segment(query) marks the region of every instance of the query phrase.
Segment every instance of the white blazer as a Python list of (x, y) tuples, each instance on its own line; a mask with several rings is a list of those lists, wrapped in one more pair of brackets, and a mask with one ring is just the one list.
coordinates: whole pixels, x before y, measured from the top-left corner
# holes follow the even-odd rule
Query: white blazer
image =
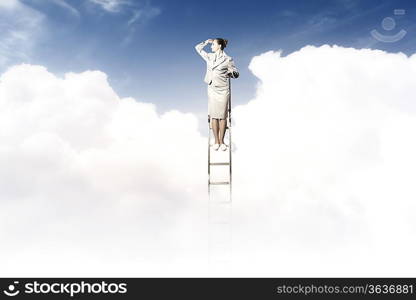
[(234, 63), (233, 58), (226, 54), (224, 50), (222, 56), (214, 62), (215, 57), (215, 53), (207, 53), (202, 49), (209, 43), (201, 42), (195, 46), (197, 53), (206, 61), (207, 67), (204, 82), (208, 84), (212, 83), (214, 87), (220, 87), (228, 85), (228, 77), (235, 78), (239, 78), (239, 73)]

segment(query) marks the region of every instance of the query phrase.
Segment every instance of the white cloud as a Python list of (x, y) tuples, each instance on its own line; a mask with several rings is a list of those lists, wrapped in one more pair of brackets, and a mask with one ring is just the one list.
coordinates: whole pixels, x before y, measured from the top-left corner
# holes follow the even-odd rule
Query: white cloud
[[(239, 146), (235, 158), (234, 179), (251, 187), (245, 198), (241, 193), (237, 197), (249, 219), (256, 211), (259, 227), (247, 226), (249, 233), (241, 236), (242, 243), (237, 249), (245, 249), (244, 236), (248, 242), (252, 237), (263, 242), (257, 249), (268, 249), (276, 255), (276, 272), (301, 272), (305, 274), (399, 274), (410, 274), (414, 265), (404, 261), (411, 260), (410, 252), (415, 250), (415, 243), (406, 237), (415, 233), (414, 208), (415, 193), (411, 182), (416, 161), (412, 154), (416, 149), (416, 144), (411, 137), (416, 124), (414, 76), (416, 63), (416, 55), (409, 58), (402, 54), (392, 54), (377, 50), (347, 48), (325, 45), (319, 48), (308, 46), (283, 58), (279, 52), (268, 52), (254, 58), (249, 67), (261, 81), (256, 98), (247, 105), (236, 107), (233, 113), (236, 124), (233, 139)], [(261, 270), (273, 269), (271, 256), (263, 256)], [(300, 257), (306, 258), (304, 264), (294, 262)], [(398, 259), (397, 244), (403, 249)], [(292, 253), (292, 257), (284, 256), (285, 251)], [(379, 262), (382, 258), (385, 263), (381, 268)], [(255, 174), (252, 179), (244, 174)]]
[(133, 1), (123, 0), (89, 0), (89, 2), (99, 7), (105, 11), (111, 13), (127, 13), (128, 15), (127, 20), (124, 25), (126, 29), (126, 33), (123, 38), (121, 42), (121, 46), (127, 46), (132, 40), (136, 31), (138, 24), (143, 24), (147, 22), (151, 19), (161, 14), (161, 8), (153, 6), (148, 2), (142, 3), (138, 3)]
[[(410, 238), (416, 231), (413, 179), (416, 145), (411, 136), (416, 124), (414, 98), (415, 90), (416, 56), (408, 57), (376, 50), (324, 46), (318, 47), (307, 46), (285, 57), (278, 52), (269, 51), (253, 58), (248, 68), (260, 79), (256, 96), (249, 104), (233, 107), (233, 142), (237, 145), (233, 158), (233, 268), (228, 275), (283, 276), (414, 276), (415, 265), (412, 259), (416, 244)], [(109, 86), (105, 74), (98, 71), (66, 74), (65, 78), (58, 78), (41, 66), (21, 65), (10, 69), (0, 77), (0, 200), (0, 233), (4, 246), (0, 260), (3, 276), (24, 275), (107, 275), (111, 276), (166, 275), (203, 275), (220, 272), (206, 266), (206, 140), (198, 132), (197, 117), (174, 110), (158, 116), (154, 105), (129, 98), (120, 99)]]
[(80, 12), (75, 8), (69, 4), (64, 0), (51, 0), (52, 2), (53, 3), (63, 8), (69, 12), (73, 15), (78, 18), (80, 17)]
[(129, 26), (139, 21), (146, 21), (160, 14), (161, 12), (160, 8), (150, 6), (146, 6), (145, 8), (139, 9), (134, 10), (133, 16), (128, 20), (127, 25)]
[(12, 9), (16, 8), (19, 4), (20, 3), (16, 0), (3, 0), (1, 1), (0, 2), (0, 8), (3, 9)]
[(137, 27), (136, 25), (138, 24), (142, 24), (147, 22), (151, 19), (161, 14), (161, 9), (157, 7), (153, 7), (147, 3), (146, 4), (145, 6), (141, 8), (137, 8), (133, 10), (133, 14), (127, 22), (126, 25), (127, 29), (128, 27), (128, 32), (121, 42), (121, 45), (125, 46), (130, 43), (133, 37)]
[[(80, 74), (68, 73), (61, 79), (48, 72), (44, 67), (21, 64), (10, 69), (0, 77), (1, 137), (0, 155), (1, 165), (1, 235), (8, 246), (2, 250), (7, 258), (3, 272), (33, 272), (38, 260), (34, 261), (29, 253), (44, 255), (51, 263), (44, 272), (61, 272), (52, 263), (57, 257), (52, 252), (64, 245), (73, 249), (62, 255), (79, 255), (79, 264), (72, 260), (62, 270), (70, 271), (75, 266), (94, 261), (86, 257), (85, 247), (97, 252), (97, 264), (101, 264), (104, 257), (113, 251), (121, 253), (128, 249), (128, 258), (136, 252), (145, 257), (161, 253), (154, 249), (166, 249), (173, 253), (184, 246), (178, 241), (172, 240), (177, 230), (195, 218), (200, 218), (203, 211), (197, 208), (204, 205), (203, 199), (193, 199), (194, 193), (201, 194), (205, 189), (205, 140), (198, 134), (196, 117), (176, 111), (171, 111), (160, 116), (156, 113), (154, 105), (138, 102), (130, 98), (120, 99), (108, 85), (105, 73), (89, 71)], [(199, 224), (178, 231), (192, 237)], [(25, 261), (20, 265), (16, 265), (11, 253)], [(183, 217), (190, 206), (194, 215)], [(42, 248), (42, 254), (37, 252)]]
[(112, 13), (119, 12), (125, 4), (126, 5), (130, 5), (131, 3), (130, 1), (122, 0), (90, 0), (90, 2), (100, 6), (103, 9), (107, 11)]

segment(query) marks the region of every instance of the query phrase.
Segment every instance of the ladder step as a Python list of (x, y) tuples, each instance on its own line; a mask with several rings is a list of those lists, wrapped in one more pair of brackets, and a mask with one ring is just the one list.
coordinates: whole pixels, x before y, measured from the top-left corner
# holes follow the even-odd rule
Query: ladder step
[(213, 195), (210, 196), (210, 200), (209, 202), (213, 205), (222, 204), (220, 205), (231, 204), (232, 202), (232, 200), (231, 199), (225, 200), (215, 200), (211, 199), (213, 198)]
[(227, 225), (232, 224), (228, 221), (210, 221), (209, 224), (216, 225)]
[(228, 165), (231, 163), (225, 162), (218, 162), (214, 163), (210, 163), (210, 165)]
[(209, 184), (218, 185), (222, 185), (231, 184), (228, 182), (211, 182)]

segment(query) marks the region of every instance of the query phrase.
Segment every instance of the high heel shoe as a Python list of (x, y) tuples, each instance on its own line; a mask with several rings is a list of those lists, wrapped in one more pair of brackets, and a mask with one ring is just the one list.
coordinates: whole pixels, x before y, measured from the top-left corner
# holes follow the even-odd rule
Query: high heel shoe
[(214, 150), (217, 151), (219, 149), (220, 145), (221, 144), (214, 144), (213, 147)]
[(227, 145), (226, 145), (222, 143), (220, 146), (220, 150), (225, 151), (227, 150)]

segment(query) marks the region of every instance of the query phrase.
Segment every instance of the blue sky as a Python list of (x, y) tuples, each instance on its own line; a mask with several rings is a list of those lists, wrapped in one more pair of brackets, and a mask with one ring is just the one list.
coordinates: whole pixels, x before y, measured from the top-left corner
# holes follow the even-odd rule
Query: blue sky
[[(61, 76), (68, 71), (81, 72), (87, 70), (101, 70), (109, 76), (109, 82), (120, 97), (132, 96), (141, 101), (155, 103), (159, 113), (176, 108), (184, 112), (201, 112), (207, 109), (206, 85), (203, 81), (205, 63), (193, 48), (196, 44), (208, 38), (223, 37), (230, 40), (226, 52), (234, 58), (241, 75), (232, 85), (233, 104), (247, 103), (254, 95), (257, 80), (248, 68), (251, 58), (266, 51), (282, 49), (284, 56), (307, 45), (337, 44), (348, 47), (381, 49), (391, 52), (402, 52), (409, 55), (415, 52), (416, 14), (414, 1), (299, 0), (295, 1), (215, 1), (107, 0), (20, 0), (21, 13), (17, 15), (0, 8), (0, 26), (3, 36), (0, 40), (1, 61), (0, 70), (4, 71), (7, 66), (22, 62), (44, 65), (50, 71)], [(369, 33), (376, 28), (381, 34), (392, 35), (403, 29), (408, 33), (400, 40), (392, 43), (378, 41)], [(388, 31), (382, 28), (382, 20), (387, 17), (393, 18), (397, 25)], [(405, 14), (394, 15), (394, 9), (405, 9)], [(10, 3), (18, 0), (3, 0)]]

